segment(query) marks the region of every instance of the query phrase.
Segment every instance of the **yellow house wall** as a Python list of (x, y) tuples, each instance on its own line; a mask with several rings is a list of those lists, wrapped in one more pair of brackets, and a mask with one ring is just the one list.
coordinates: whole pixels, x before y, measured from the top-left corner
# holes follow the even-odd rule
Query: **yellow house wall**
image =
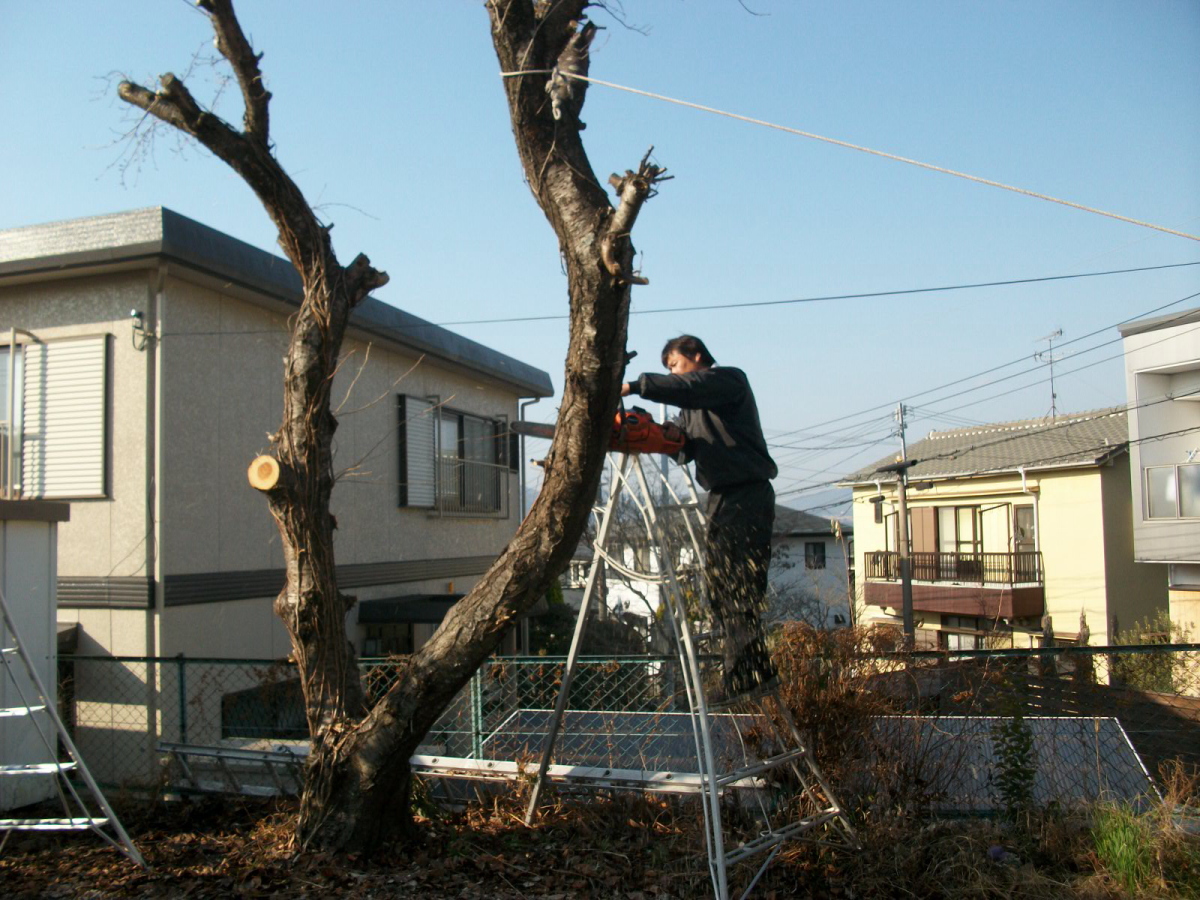
[(1200, 635), (1200, 591), (1188, 590), (1169, 590), (1170, 613), (1172, 621), (1182, 632), (1181, 637), (1187, 641), (1196, 641)]
[(1046, 612), (1053, 618), (1054, 631), (1074, 633), (1079, 629), (1080, 618), (1083, 614), (1091, 631), (1090, 644), (1107, 644), (1108, 629), (1103, 517), (1104, 513), (1100, 472), (1094, 469), (1049, 473), (1038, 477), (1040, 544), (1045, 574)]
[[(1109, 641), (1110, 611), (1123, 623), (1153, 615), (1158, 608), (1166, 608), (1166, 577), (1164, 568), (1134, 563), (1133, 555), (1128, 458), (1123, 455), (1110, 467), (1029, 473), (1026, 482), (1037, 498), (1039, 543), (1044, 560), (1046, 605), (1057, 632), (1077, 632), (1081, 613), (1085, 614), (1093, 646)], [(909, 490), (909, 507), (977, 504), (984, 508), (1010, 502), (1013, 506), (1034, 503), (1034, 496), (1023, 493), (1019, 475), (1001, 476), (937, 483), (927, 491)], [(867, 617), (880, 614), (877, 608), (864, 608), (861, 598), (866, 579), (865, 554), (887, 547), (886, 524), (875, 524), (869, 498), (878, 494), (874, 486), (854, 489), (855, 562), (859, 588), (860, 611)], [(1010, 513), (984, 513), (984, 552), (1012, 552), (1011, 527), (1006, 521)], [(884, 484), (884, 515), (896, 511), (895, 491)], [(922, 614), (926, 628), (940, 625), (937, 615)]]

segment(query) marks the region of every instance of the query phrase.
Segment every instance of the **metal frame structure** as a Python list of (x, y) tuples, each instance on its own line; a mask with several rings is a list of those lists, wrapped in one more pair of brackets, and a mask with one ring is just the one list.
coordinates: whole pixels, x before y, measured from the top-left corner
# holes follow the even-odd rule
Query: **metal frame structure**
[[(4, 593), (0, 589), (0, 614), (3, 620), (3, 636), (12, 641), (12, 646), (0, 647), (0, 661), (21, 702), (20, 706), (0, 710), (0, 719), (27, 719), (32, 725), (45, 751), (46, 762), (32, 764), (0, 766), (0, 777), (53, 776), (65, 816), (58, 818), (0, 818), (0, 832), (4, 832), (0, 850), (14, 831), (92, 831), (144, 869), (147, 864), (104, 796), (71, 738), (15, 627)], [(101, 815), (94, 815), (76, 787), (66, 775), (70, 771), (78, 772)], [(38, 694), (34, 703), (14, 668), (14, 656), (23, 664), (28, 684)], [(56, 741), (64, 748), (70, 759), (64, 762), (58, 761)], [(46, 728), (42, 718), (49, 718), (52, 729)]]
[[(688, 543), (696, 561), (702, 556), (698, 534), (704, 524), (695, 488), (685, 467), (688, 502), (682, 504), (664, 469), (660, 471), (662, 504), (658, 506), (639, 455), (622, 453), (613, 461), (611, 486), (606, 503), (597, 510), (599, 516), (594, 551), (553, 716), (544, 739), (538, 772), (526, 813), (527, 824), (534, 819), (546, 781), (582, 781), (593, 785), (698, 793), (703, 811), (710, 875), (716, 900), (730, 898), (729, 866), (768, 853), (740, 896), (748, 896), (785, 841), (802, 838), (853, 850), (861, 847), (851, 824), (809, 752), (777, 690), (756, 699), (737, 701), (752, 712), (728, 718), (737, 728), (744, 753), (741, 764), (725, 771), (714, 747), (715, 712), (706, 695), (697, 638), (692, 632), (670, 538), (659, 513), (668, 508), (682, 512)], [(664, 773), (620, 770), (578, 771), (582, 768), (552, 764), (588, 617), (594, 602), (602, 563), (660, 585), (664, 613), (677, 651), (684, 684), (698, 773), (693, 779), (668, 778)], [(757, 803), (766, 827), (727, 850), (721, 798), (734, 788), (770, 788), (769, 772), (785, 768), (792, 778), (791, 797), (800, 801), (800, 818), (780, 826), (773, 823), (760, 799)], [(622, 494), (634, 501), (650, 544), (658, 549), (659, 575), (632, 572), (610, 553), (611, 531)], [(773, 733), (773, 751), (755, 753), (745, 733), (752, 728)]]

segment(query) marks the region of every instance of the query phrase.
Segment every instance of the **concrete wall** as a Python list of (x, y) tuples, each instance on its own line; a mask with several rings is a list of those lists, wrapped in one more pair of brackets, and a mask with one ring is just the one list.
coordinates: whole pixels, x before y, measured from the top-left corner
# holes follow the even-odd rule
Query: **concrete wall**
[[(0, 517), (0, 583), (11, 618), (37, 674), (49, 693), (48, 703), (56, 704), (56, 675), (57, 649), (55, 619), (56, 523)], [(8, 717), (0, 720), (0, 765), (20, 765), (54, 762), (56, 741), (54, 727), (45, 712), (26, 717)], [(0, 675), (0, 709), (39, 705), (37, 689), (19, 657), (9, 654)], [(53, 776), (23, 776), (0, 778), (0, 810), (13, 809), (56, 796)], [(14, 647), (13, 636), (0, 620), (0, 647)], [(50, 748), (38, 737), (39, 729), (50, 737)]]
[(1111, 466), (1100, 469), (1103, 511), (1106, 584), (1110, 633), (1115, 620), (1117, 631), (1124, 631), (1168, 611), (1167, 567), (1160, 564), (1137, 562), (1134, 553), (1134, 523), (1136, 516), (1129, 507), (1130, 461), (1128, 455), (1121, 455)]
[[(1128, 414), (1131, 445), (1131, 478), (1136, 559), (1146, 561), (1169, 562), (1200, 562), (1200, 523), (1195, 519), (1148, 519), (1145, 498), (1144, 468), (1150, 466), (1186, 463), (1200, 444), (1196, 431), (1187, 431), (1200, 425), (1200, 362), (1200, 329), (1193, 323), (1128, 335), (1124, 340), (1127, 394), (1133, 406)], [(1181, 430), (1186, 432), (1158, 440), (1144, 439)], [(1182, 399), (1163, 401), (1168, 394)]]

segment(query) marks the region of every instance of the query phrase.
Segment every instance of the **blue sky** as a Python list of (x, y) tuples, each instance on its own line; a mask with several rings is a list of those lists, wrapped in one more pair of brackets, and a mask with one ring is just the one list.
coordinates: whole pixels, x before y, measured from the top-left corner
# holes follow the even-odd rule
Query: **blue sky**
[[(983, 381), (1033, 368), (1039, 338), (1061, 328), (1064, 343), (1200, 291), (1200, 267), (966, 291), (704, 311), (655, 313), (653, 309), (767, 301), (1004, 280), (1198, 261), (1199, 243), (860, 153), (602, 87), (591, 88), (584, 112), (586, 146), (599, 177), (634, 166), (648, 147), (674, 177), (645, 208), (633, 237), (650, 286), (635, 288), (630, 347), (640, 353), (630, 374), (655, 367), (663, 340), (685, 330), (703, 336), (720, 362), (745, 368), (755, 387), (769, 440), (779, 445), (777, 491), (788, 505), (805, 509), (827, 498), (816, 486), (897, 448), (887, 409), (851, 416), (941, 385), (958, 384), (911, 400), (910, 440), (956, 424), (1043, 416), (1051, 405), (1045, 368), (947, 400), (983, 369), (1026, 358)], [(631, 31), (598, 10), (592, 76), (883, 150), (1196, 234), (1200, 226), (1200, 6), (1193, 2), (815, 3), (786, 0), (735, 0), (624, 0)], [(334, 229), (335, 247), (344, 262), (361, 250), (393, 277), (379, 297), (435, 322), (566, 314), (566, 288), (553, 235), (522, 181), (482, 3), (466, 1), (242, 2), (237, 7), (274, 93), (271, 128), (279, 157)], [(150, 85), (162, 71), (185, 72), (196, 51), (212, 52), (208, 21), (183, 0), (98, 2), (6, 3), (0, 33), (0, 115), (7, 126), (0, 147), (0, 228), (161, 205), (273, 251), (274, 231), (256, 199), (220, 161), (163, 133), (147, 158), (129, 164), (127, 133), (138, 117), (114, 96), (119, 74)], [(1110, 329), (1070, 345), (1055, 370), (1060, 413), (1124, 403), (1121, 365)], [(567, 338), (565, 318), (552, 321), (453, 326), (455, 330), (546, 370), (559, 388)], [(217, 71), (203, 66), (188, 79), (199, 98), (212, 97)], [(237, 92), (229, 87), (218, 100), (217, 112), (240, 119)], [(554, 401), (542, 401), (530, 417), (551, 419)], [(1200, 296), (1168, 310), (1200, 306)]]

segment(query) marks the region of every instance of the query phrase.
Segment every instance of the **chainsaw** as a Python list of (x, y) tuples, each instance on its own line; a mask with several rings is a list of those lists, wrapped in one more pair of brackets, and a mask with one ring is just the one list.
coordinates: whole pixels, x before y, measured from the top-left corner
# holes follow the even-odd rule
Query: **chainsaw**
[[(676, 455), (684, 449), (685, 437), (678, 427), (670, 423), (662, 424), (655, 422), (652, 415), (644, 409), (636, 408), (618, 411), (615, 417), (610, 434), (609, 450), (632, 454), (646, 453)], [(511, 430), (517, 434), (533, 437), (552, 439), (555, 433), (555, 425), (522, 421), (512, 423)]]

